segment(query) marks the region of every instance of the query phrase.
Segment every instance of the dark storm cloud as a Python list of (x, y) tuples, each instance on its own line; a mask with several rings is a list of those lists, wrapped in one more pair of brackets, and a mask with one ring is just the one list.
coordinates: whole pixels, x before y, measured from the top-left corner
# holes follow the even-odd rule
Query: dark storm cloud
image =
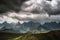
[(12, 11), (17, 12), (21, 11), (20, 10), (20, 8), (23, 2), (27, 0), (1, 0), (0, 3), (0, 14), (3, 13)]
[(36, 13), (40, 14), (38, 13), (46, 13), (50, 15), (53, 15), (60, 14), (60, 4), (59, 6), (60, 2), (59, 0), (27, 0), (29, 1), (25, 0), (3, 0), (1, 1), (0, 2), (0, 13), (11, 12), (18, 12), (22, 11), (27, 12)]

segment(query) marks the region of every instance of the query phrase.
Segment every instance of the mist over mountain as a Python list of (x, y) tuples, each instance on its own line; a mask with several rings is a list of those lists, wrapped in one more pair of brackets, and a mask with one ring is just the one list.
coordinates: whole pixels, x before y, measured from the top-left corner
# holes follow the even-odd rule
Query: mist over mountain
[(0, 25), (0, 31), (2, 31), (13, 32), (20, 33), (34, 33), (35, 32), (36, 33), (45, 32), (53, 30), (60, 30), (60, 23), (53, 22), (47, 23), (46, 23), (42, 25), (40, 23), (36, 23), (31, 21), (29, 22), (26, 23), (26, 22), (22, 24), (18, 23), (20, 22), (16, 23), (9, 23), (5, 22), (1, 24)]

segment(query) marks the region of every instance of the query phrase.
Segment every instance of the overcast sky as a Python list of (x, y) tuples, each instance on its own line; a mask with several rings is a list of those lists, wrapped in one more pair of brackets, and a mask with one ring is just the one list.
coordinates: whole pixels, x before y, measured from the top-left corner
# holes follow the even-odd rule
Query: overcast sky
[(60, 0), (50, 0), (52, 1), (46, 0), (31, 0), (24, 2), (22, 6), (21, 7), (21, 12), (20, 10), (17, 14), (15, 11), (9, 12), (8, 11), (5, 13), (2, 14), (4, 15), (0, 15), (0, 23), (4, 23), (2, 22), (7, 21), (9, 23), (13, 22), (16, 23), (19, 21), (20, 23), (29, 22), (27, 21), (32, 21), (42, 23), (44, 24), (46, 22), (60, 22)]

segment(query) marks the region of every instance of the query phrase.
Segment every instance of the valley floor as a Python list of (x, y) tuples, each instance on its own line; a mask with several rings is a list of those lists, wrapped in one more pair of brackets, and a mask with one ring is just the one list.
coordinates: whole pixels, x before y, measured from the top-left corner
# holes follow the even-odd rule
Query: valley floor
[(47, 33), (34, 34), (22, 34), (14, 33), (10, 33), (0, 32), (0, 40), (60, 40), (60, 30), (55, 30), (57, 31), (51, 31)]

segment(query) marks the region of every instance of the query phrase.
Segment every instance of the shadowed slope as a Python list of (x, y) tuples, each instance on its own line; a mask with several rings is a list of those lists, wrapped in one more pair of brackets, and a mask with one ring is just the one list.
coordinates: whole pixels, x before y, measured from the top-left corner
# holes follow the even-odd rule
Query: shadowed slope
[(14, 33), (10, 33), (6, 32), (8, 33), (2, 32), (0, 32), (0, 40), (60, 40), (60, 31), (59, 30), (57, 31), (51, 31), (47, 33), (34, 34), (20, 34)]

